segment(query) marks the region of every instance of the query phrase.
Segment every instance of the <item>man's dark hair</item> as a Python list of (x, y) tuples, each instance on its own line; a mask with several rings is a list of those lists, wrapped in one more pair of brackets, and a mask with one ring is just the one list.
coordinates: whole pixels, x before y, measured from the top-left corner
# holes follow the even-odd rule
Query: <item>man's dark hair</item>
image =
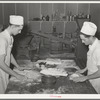
[(91, 35), (87, 35), (81, 32), (80, 31), (80, 35), (83, 35), (87, 38), (91, 37)]
[(21, 26), (20, 25), (16, 25), (12, 24), (9, 23), (10, 26), (13, 25), (17, 27)]

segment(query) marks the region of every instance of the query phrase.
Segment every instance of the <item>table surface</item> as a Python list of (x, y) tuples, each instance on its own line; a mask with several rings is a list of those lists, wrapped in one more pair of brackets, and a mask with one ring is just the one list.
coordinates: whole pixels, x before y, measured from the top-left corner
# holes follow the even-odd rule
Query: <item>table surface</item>
[(45, 94), (43, 93), (48, 94), (97, 94), (96, 92), (89, 82), (89, 81), (84, 82), (80, 83), (76, 83), (68, 79), (70, 78), (67, 77), (59, 77), (57, 80), (56, 84), (54, 85), (49, 86), (42, 83), (41, 82), (39, 83), (37, 82), (36, 84), (35, 82), (30, 84), (28, 83), (22, 83), (24, 84), (16, 82), (11, 82), (8, 84), (8, 88), (7, 89), (6, 94), (11, 94), (9, 93), (14, 94), (12, 93), (16, 94), (16, 90), (18, 94)]
[(26, 82), (26, 83), (14, 82), (10, 81), (7, 88), (6, 93), (7, 94), (97, 94), (97, 93), (92, 86), (89, 81), (82, 82), (80, 83), (76, 83), (71, 80), (69, 80), (69, 74), (67, 77), (63, 77), (63, 76), (58, 77), (55, 84), (51, 85), (45, 84), (40, 81), (38, 82), (39, 81), (29, 82), (30, 83)]

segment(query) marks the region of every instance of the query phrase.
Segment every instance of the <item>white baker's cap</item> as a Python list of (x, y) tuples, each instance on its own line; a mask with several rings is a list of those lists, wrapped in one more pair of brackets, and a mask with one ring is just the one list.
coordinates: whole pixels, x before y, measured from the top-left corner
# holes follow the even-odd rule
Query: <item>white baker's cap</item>
[(9, 20), (10, 24), (19, 25), (23, 25), (24, 23), (24, 18), (22, 16), (14, 15), (10, 15), (10, 22)]
[(97, 27), (94, 23), (85, 21), (83, 24), (83, 25), (80, 32), (85, 33), (83, 34), (94, 36), (97, 30)]

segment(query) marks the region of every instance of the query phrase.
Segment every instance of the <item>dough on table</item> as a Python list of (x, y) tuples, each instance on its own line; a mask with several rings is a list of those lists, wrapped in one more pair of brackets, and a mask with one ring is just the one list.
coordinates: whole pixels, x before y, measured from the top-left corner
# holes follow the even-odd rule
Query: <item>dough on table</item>
[[(40, 81), (41, 77), (41, 74), (39, 72), (32, 70), (28, 70), (20, 71), (16, 69), (17, 70), (13, 70), (19, 74), (24, 75), (29, 78), (25, 81), (29, 81), (38, 80)], [(12, 76), (10, 79), (10, 81), (13, 81), (18, 82), (19, 81), (20, 83), (20, 80), (19, 80), (15, 77)]]
[(67, 72), (62, 69), (52, 68), (47, 68), (49, 69), (44, 69), (39, 72), (46, 75), (59, 76), (67, 76), (68, 75)]
[(70, 76), (70, 80), (72, 80), (74, 78), (79, 77), (79, 74), (75, 73), (71, 75)]

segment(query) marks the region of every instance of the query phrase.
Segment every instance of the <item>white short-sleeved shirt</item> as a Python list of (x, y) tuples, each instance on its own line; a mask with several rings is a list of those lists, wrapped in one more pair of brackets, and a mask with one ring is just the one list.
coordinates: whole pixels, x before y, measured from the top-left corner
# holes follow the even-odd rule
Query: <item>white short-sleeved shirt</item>
[(10, 63), (10, 57), (13, 43), (13, 37), (11, 36), (10, 35), (6, 29), (5, 31), (1, 32), (0, 35), (0, 55), (1, 55), (5, 54), (6, 56), (5, 62), (9, 67)]
[[(13, 42), (13, 37), (11, 36), (10, 35), (7, 30), (4, 30), (4, 31), (0, 33), (0, 56), (3, 55), (5, 55), (5, 57), (6, 55), (5, 62), (8, 66), (9, 67), (10, 66), (10, 62), (11, 58), (9, 57), (11, 57), (11, 53)], [(9, 78), (8, 80), (9, 75), (1, 69), (0, 70), (0, 93), (4, 93), (7, 87), (7, 85), (9, 81)]]
[[(13, 37), (11, 36), (10, 35), (6, 29), (5, 31), (1, 32), (0, 35), (0, 57), (2, 55), (6, 55), (5, 62), (8, 66), (10, 66), (10, 62), (11, 58), (9, 57), (11, 57), (11, 53), (13, 42)], [(1, 77), (5, 76), (5, 72), (1, 69), (0, 70), (0, 77)]]
[(89, 50), (87, 54), (87, 65), (89, 73), (90, 74), (91, 74), (97, 71), (98, 69), (98, 67), (96, 66), (100, 65), (100, 39), (99, 41), (96, 37), (96, 39), (92, 45), (90, 47), (89, 45)]
[[(96, 37), (96, 39), (92, 45), (90, 47), (89, 45), (89, 50), (87, 54), (87, 65), (88, 71), (88, 75), (90, 75), (96, 72), (97, 70), (98, 72), (98, 67), (96, 66), (100, 65), (100, 39), (99, 41)], [(92, 85), (97, 92), (98, 93), (100, 94), (100, 78), (95, 78), (97, 79), (93, 79), (89, 80)]]

